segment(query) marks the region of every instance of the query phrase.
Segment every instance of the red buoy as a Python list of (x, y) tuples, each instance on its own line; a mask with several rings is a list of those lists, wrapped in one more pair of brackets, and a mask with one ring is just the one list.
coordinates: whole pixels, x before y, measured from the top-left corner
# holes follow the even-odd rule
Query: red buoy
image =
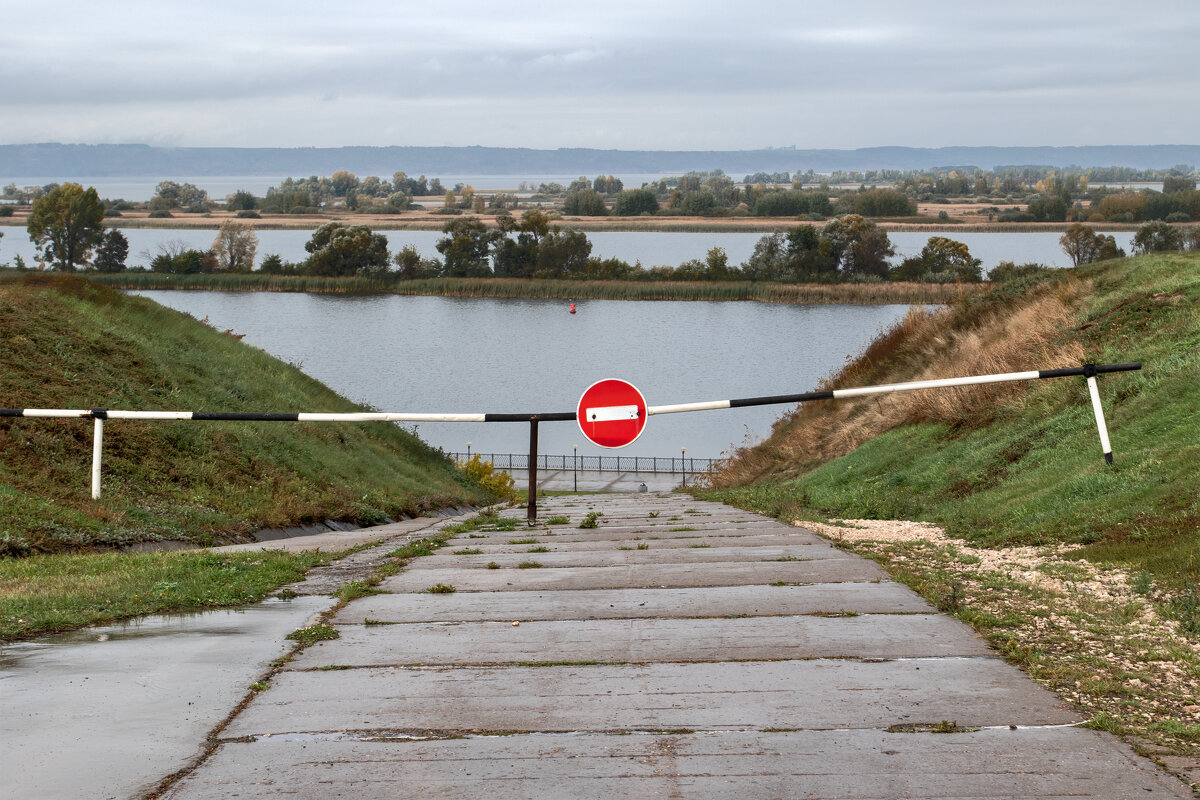
[(573, 302), (570, 305), (570, 313), (575, 315), (576, 311), (576, 306)]

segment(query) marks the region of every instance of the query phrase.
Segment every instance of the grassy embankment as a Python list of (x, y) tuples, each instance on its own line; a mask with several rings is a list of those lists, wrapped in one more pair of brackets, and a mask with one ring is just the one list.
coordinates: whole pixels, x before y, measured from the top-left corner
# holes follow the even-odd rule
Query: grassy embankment
[(983, 284), (936, 284), (905, 282), (818, 284), (793, 284), (701, 281), (691, 282), (594, 281), (493, 278), (437, 278), (403, 281), (357, 277), (321, 277), (266, 275), (261, 273), (180, 275), (136, 272), (112, 274), (89, 274), (89, 279), (123, 290), (150, 290), (177, 289), (234, 291), (299, 292), (343, 294), (387, 293), (428, 296), (557, 299), (751, 301), (799, 304), (939, 304), (984, 291)]
[[(63, 627), (136, 613), (244, 602), (298, 576), (321, 557), (85, 553), (144, 542), (179, 539), (206, 546), (260, 528), (334, 519), (370, 523), (447, 506), (485, 503), (491, 497), (438, 453), (394, 424), (209, 423), (114, 420), (105, 425), (102, 500), (90, 500), (91, 421), (5, 418), (0, 429), (0, 637)], [(76, 278), (32, 276), (0, 284), (0, 407), (261, 411), (349, 411), (362, 410), (300, 371), (178, 312)], [(60, 617), (52, 606), (34, 619), (24, 612), (72, 584), (84, 595), (96, 587), (95, 599)], [(190, 589), (182, 576), (211, 574), (211, 580)]]
[(1133, 736), (1146, 747), (1200, 755), (1200, 459), (1200, 255), (1169, 254), (1126, 259), (1065, 271), (1034, 287), (1009, 287), (934, 311), (916, 310), (826, 383), (834, 388), (941, 377), (1106, 362), (1142, 361), (1144, 370), (1099, 378), (1116, 464), (1104, 465), (1083, 378), (922, 392), (806, 406), (780, 421), (766, 443), (735, 455), (709, 495), (790, 519), (904, 519), (936, 522), (947, 534), (879, 536), (860, 526), (822, 529), (881, 563), (940, 607), (971, 623), (1004, 654), (1093, 716), (1093, 725)]

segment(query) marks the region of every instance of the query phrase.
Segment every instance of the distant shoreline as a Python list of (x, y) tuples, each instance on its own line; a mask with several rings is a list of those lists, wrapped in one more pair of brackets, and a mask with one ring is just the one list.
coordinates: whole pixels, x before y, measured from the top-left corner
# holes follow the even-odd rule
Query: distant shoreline
[[(460, 216), (474, 216), (490, 226), (495, 226), (495, 216), (490, 214), (445, 215), (422, 212), (387, 215), (340, 212), (306, 215), (264, 215), (258, 218), (238, 218), (234, 212), (216, 211), (200, 214), (178, 213), (170, 218), (148, 218), (148, 212), (132, 211), (117, 217), (105, 217), (104, 226), (111, 228), (182, 230), (217, 230), (224, 221), (233, 220), (256, 230), (313, 230), (329, 222), (366, 226), (377, 231), (417, 230), (440, 232), (447, 222)], [(550, 224), (585, 232), (734, 233), (769, 233), (782, 232), (799, 225), (824, 225), (823, 221), (816, 222), (786, 217), (585, 217), (563, 216)], [(888, 232), (973, 233), (1063, 232), (1072, 222), (989, 222), (952, 216), (947, 220), (928, 215), (928, 220), (915, 218), (872, 220)], [(1094, 222), (1086, 224), (1103, 231), (1136, 231), (1141, 223)], [(27, 212), (19, 211), (11, 217), (0, 217), (0, 227), (25, 227)], [(954, 206), (939, 206), (954, 212)]]

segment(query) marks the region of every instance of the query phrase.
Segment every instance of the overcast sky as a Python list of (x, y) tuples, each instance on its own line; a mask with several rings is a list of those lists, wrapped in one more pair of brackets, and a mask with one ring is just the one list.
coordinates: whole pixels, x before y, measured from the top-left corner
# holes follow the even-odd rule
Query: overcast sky
[(867, 146), (1200, 144), (1200, 4), (1193, 0), (922, 2), (683, 1), (510, 3), (482, 0), (406, 2), (94, 0), (8, 0), (0, 3), (0, 144), (50, 141), (205, 146), (467, 145), (640, 149), (858, 148)]

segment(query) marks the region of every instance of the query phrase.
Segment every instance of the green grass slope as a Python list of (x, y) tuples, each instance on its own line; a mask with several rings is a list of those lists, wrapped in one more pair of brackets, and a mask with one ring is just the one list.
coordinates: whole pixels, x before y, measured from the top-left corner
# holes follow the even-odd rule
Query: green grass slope
[[(712, 492), (718, 498), (783, 516), (819, 515), (844, 518), (904, 518), (938, 522), (952, 534), (982, 545), (1064, 542), (1086, 543), (1085, 556), (1131, 564), (1179, 587), (1200, 581), (1200, 254), (1172, 254), (1138, 257), (1084, 267), (1059, 276), (1059, 294), (1071, 297), (1069, 319), (1055, 328), (1053, 349), (1083, 353), (1085, 360), (1098, 363), (1142, 361), (1143, 371), (1099, 377), (1100, 389), (1115, 456), (1114, 466), (1104, 463), (1083, 378), (1035, 382), (987, 412), (975, 415), (965, 408), (959, 422), (910, 420), (872, 437), (847, 455), (797, 468), (780, 457), (787, 439), (824, 418), (800, 414), (778, 426), (773, 438), (761, 445), (765, 467), (743, 485)], [(911, 380), (912, 373), (886, 362), (860, 371), (871, 378), (859, 384)], [(1003, 301), (1014, 313), (1044, 290), (1043, 286)], [(957, 373), (935, 361), (928, 371), (948, 378)], [(809, 442), (834, 434), (809, 431)], [(970, 317), (970, 310), (957, 309), (958, 318)], [(926, 338), (946, 337), (945, 330)]]
[[(105, 426), (102, 500), (90, 500), (91, 420), (0, 419), (0, 555), (19, 555), (180, 538), (203, 544), (258, 528), (333, 519), (372, 523), (385, 517), (489, 500), (488, 494), (437, 452), (398, 427), (387, 423), (341, 424), (166, 422), (111, 420)], [(292, 367), (188, 316), (74, 277), (29, 276), (0, 284), (0, 408), (110, 408), (152, 410), (295, 411), (343, 412), (364, 410)]]

